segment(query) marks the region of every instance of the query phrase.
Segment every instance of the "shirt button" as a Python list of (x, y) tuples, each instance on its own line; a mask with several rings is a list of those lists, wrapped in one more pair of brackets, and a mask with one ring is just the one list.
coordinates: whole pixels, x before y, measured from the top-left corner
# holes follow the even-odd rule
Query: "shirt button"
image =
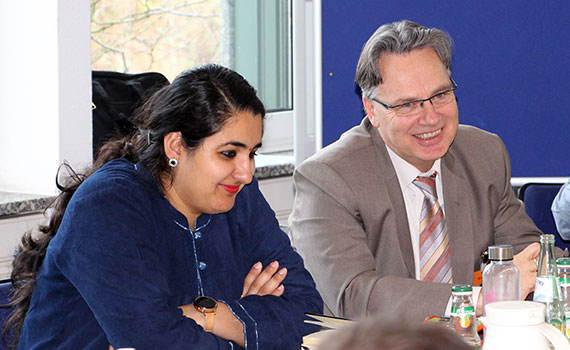
[(202, 235), (203, 234), (199, 231), (197, 232), (195, 232), (194, 237), (195, 235), (195, 239), (200, 239)]
[(207, 268), (207, 264), (203, 262), (200, 262), (199, 265), (199, 269), (203, 271), (204, 270)]

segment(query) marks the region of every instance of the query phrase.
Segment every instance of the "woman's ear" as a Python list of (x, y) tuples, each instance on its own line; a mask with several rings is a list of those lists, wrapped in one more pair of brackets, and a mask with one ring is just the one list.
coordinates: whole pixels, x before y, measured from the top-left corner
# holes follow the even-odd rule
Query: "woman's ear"
[(182, 140), (182, 136), (180, 131), (175, 132), (171, 132), (165, 135), (163, 141), (163, 145), (166, 156), (170, 159), (175, 159), (179, 160), (182, 153), (183, 144)]

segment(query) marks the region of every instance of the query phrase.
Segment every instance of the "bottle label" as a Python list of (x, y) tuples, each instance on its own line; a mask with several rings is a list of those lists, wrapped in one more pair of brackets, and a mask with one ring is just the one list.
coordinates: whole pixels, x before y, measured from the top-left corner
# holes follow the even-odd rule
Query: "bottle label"
[(561, 277), (559, 278), (560, 286), (563, 287), (569, 287), (570, 285), (570, 276), (564, 276), (566, 277)]
[(466, 328), (470, 327), (471, 324), (471, 320), (474, 319), (475, 314), (475, 310), (473, 306), (463, 307), (458, 307), (452, 306), (450, 315), (452, 316), (450, 317), (455, 317), (459, 318), (459, 323), (462, 328)]
[(553, 294), (555, 279), (547, 277), (537, 277), (535, 287), (533, 300), (539, 302), (548, 303), (553, 302)]

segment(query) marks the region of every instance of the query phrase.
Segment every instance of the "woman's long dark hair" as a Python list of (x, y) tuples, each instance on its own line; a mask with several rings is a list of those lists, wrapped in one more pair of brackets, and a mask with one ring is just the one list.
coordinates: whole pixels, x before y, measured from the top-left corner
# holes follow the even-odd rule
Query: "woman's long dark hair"
[[(136, 110), (133, 116), (133, 120), (138, 129), (134, 134), (124, 138), (107, 142), (100, 150), (92, 166), (83, 173), (75, 173), (68, 164), (63, 164), (58, 171), (56, 183), (60, 193), (53, 205), (53, 210), (48, 224), (39, 226), (39, 234), (33, 235), (30, 231), (24, 234), (13, 264), (11, 277), (13, 285), (13, 295), (8, 307), (14, 308), (4, 326), (3, 339), (11, 338), (9, 346), (12, 350), (17, 346), (19, 335), (29, 308), (38, 273), (45, 257), (49, 242), (56, 234), (64, 215), (67, 206), (74, 193), (87, 177), (112, 159), (125, 158), (132, 162), (140, 162), (150, 171), (157, 185), (162, 189), (162, 179), (171, 173), (163, 146), (163, 137), (171, 132), (181, 131), (186, 148), (191, 149), (198, 147), (204, 139), (218, 132), (232, 116), (239, 112), (248, 111), (256, 115), (265, 116), (265, 110), (254, 89), (240, 74), (219, 65), (209, 64), (181, 73), (171, 84), (160, 89)], [(59, 179), (59, 173), (65, 168), (68, 174), (62, 184)]]

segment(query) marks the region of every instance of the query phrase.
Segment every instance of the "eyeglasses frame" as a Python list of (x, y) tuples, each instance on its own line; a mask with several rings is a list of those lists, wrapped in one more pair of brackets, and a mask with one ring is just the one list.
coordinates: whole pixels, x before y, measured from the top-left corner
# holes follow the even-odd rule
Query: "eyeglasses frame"
[(395, 105), (390, 105), (379, 100), (375, 98), (371, 98), (369, 99), (378, 103), (384, 107), (384, 108), (389, 109), (397, 108), (409, 103), (415, 103), (420, 102), (420, 106), (425, 102), (429, 101), (432, 105), (433, 107), (433, 103), (431, 100), (436, 96), (440, 94), (449, 92), (453, 92), (457, 90), (458, 86), (454, 80), (451, 77), (449, 78), (453, 86), (449, 89), (444, 90), (435, 94), (430, 97), (425, 99), (421, 99), (410, 101)]

